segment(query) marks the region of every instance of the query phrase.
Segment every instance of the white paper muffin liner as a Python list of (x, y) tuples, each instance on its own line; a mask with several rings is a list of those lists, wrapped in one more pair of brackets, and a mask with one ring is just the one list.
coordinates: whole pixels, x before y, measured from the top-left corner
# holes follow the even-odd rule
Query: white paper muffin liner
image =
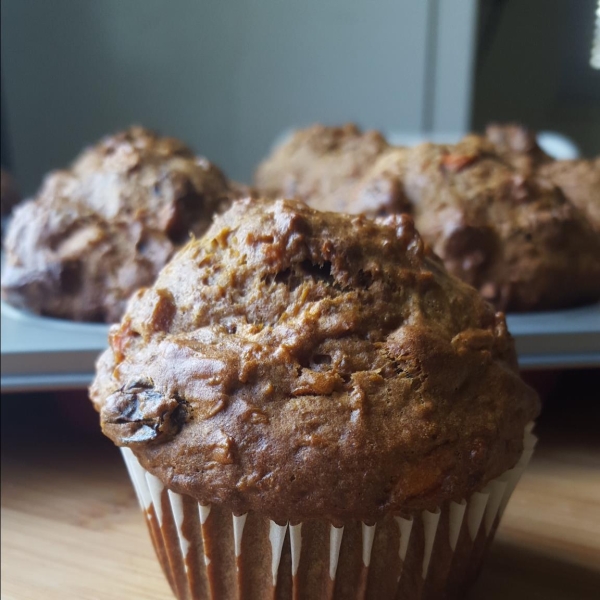
[(159, 479), (143, 469), (130, 449), (121, 449), (147, 523), (158, 558), (176, 597), (180, 600), (278, 599), (285, 600), (340, 600), (348, 598), (366, 600), (429, 600), (460, 597), (470, 583), (476, 576), (512, 493), (531, 458), (537, 440), (530, 425), (525, 431), (524, 450), (516, 466), (488, 484), (485, 488), (460, 502), (451, 502), (411, 518), (390, 515), (375, 525), (353, 522), (339, 529), (321, 520), (297, 524), (279, 524), (253, 513), (236, 516), (219, 506), (201, 505), (190, 497), (167, 490)]

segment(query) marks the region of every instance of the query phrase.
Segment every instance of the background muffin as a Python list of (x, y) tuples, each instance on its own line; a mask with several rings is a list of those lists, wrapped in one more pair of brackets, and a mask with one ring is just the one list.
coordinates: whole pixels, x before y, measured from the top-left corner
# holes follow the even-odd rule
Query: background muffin
[(557, 161), (543, 165), (539, 170), (540, 175), (549, 179), (562, 189), (568, 199), (585, 213), (598, 232), (600, 232), (600, 157), (587, 160)]
[(600, 156), (594, 159), (564, 160), (554, 160), (544, 152), (537, 143), (535, 133), (519, 125), (491, 125), (486, 128), (486, 138), (494, 144), (495, 149), (503, 158), (511, 163), (521, 172), (534, 173), (543, 178), (547, 178), (560, 188), (571, 202), (577, 206), (591, 221), (594, 227), (600, 231)]
[[(519, 378), (514, 347), (503, 318), (470, 287), (455, 279), (423, 244), (409, 216), (394, 216), (376, 222), (366, 217), (317, 212), (296, 201), (238, 201), (214, 223), (202, 239), (192, 241), (166, 266), (152, 288), (136, 292), (120, 325), (112, 329), (110, 347), (100, 360), (90, 397), (100, 413), (104, 432), (118, 445), (126, 447), (130, 468), (159, 491), (181, 507), (182, 535), (199, 554), (205, 553), (231, 598), (237, 585), (259, 599), (277, 588), (279, 597), (323, 598), (328, 588), (340, 599), (363, 586), (368, 598), (391, 599), (400, 588), (412, 599), (425, 587), (437, 592), (449, 582), (451, 553), (461, 545), (448, 531), (452, 501), (465, 511), (463, 503), (516, 465), (523, 452), (524, 428), (538, 413), (537, 395)], [(184, 554), (179, 572), (194, 573), (182, 579), (167, 565), (175, 590), (187, 585), (200, 599), (202, 586), (210, 584), (210, 569)], [(178, 536), (154, 528), (155, 499), (147, 513), (157, 546), (165, 548)], [(443, 515), (444, 533), (438, 547), (429, 542), (429, 515)], [(244, 574), (230, 580), (222, 564), (237, 564)], [(470, 561), (458, 560), (465, 573), (454, 571), (458, 588), (464, 582)], [(464, 534), (464, 551), (473, 547), (479, 528)], [(413, 538), (399, 526), (415, 521)], [(427, 575), (430, 556), (435, 556), (436, 569)], [(407, 547), (401, 561), (401, 534)], [(338, 564), (329, 561), (341, 547)], [(495, 522), (500, 496), (490, 522)]]
[(318, 125), (297, 131), (257, 168), (255, 179), (256, 187), (263, 195), (271, 197), (292, 197), (300, 199), (315, 207), (324, 210), (357, 214), (385, 215), (411, 211), (403, 189), (402, 180), (405, 149), (390, 146), (379, 132), (373, 131), (362, 132), (354, 123), (339, 127), (329, 127)]
[(485, 137), (494, 147), (494, 151), (504, 160), (510, 163), (518, 170), (523, 173), (531, 174), (540, 166), (554, 161), (550, 156), (546, 154), (538, 144), (536, 132), (519, 124), (502, 124), (494, 123), (487, 126), (485, 132)]
[(16, 211), (6, 238), (7, 263), (2, 282), (3, 297), (16, 306), (25, 307), (41, 314), (77, 320), (114, 322), (120, 318), (128, 297), (139, 287), (150, 284), (178, 246), (187, 240), (189, 233), (200, 235), (209, 225), (214, 213), (223, 210), (237, 193), (217, 167), (205, 159), (194, 155), (190, 149), (175, 139), (161, 137), (140, 127), (133, 128), (108, 137), (83, 152), (68, 170), (54, 172), (47, 176), (37, 196)]
[(583, 214), (549, 180), (520, 173), (500, 159), (486, 142), (477, 136), (471, 136), (452, 146), (427, 144), (416, 147), (407, 154), (404, 176), (404, 190), (412, 205), (415, 220), (420, 231), (443, 260), (448, 270), (477, 288), (481, 294), (501, 309), (521, 311), (566, 307), (594, 301), (600, 297), (600, 237), (592, 230)]
[[(559, 308), (595, 301), (600, 297), (600, 238), (587, 221), (585, 214), (569, 201), (541, 170), (554, 165), (537, 145), (533, 134), (522, 128), (496, 126), (488, 129), (487, 136), (468, 136), (456, 145), (425, 144), (412, 148), (396, 148), (380, 142), (366, 160), (362, 158), (361, 145), (370, 146), (364, 135), (352, 128), (313, 128), (296, 134), (257, 169), (256, 184), (261, 192), (284, 195), (299, 190), (298, 195), (315, 208), (376, 216), (404, 212), (413, 214), (417, 227), (452, 272), (474, 286), (500, 309), (514, 311)], [(341, 131), (351, 131), (353, 143), (343, 155), (315, 142), (315, 137), (339, 136)], [(593, 192), (595, 179), (587, 186), (583, 181), (578, 189)], [(336, 165), (361, 164), (360, 169), (337, 169)], [(303, 151), (299, 149), (307, 137), (312, 140)], [(337, 172), (350, 173), (341, 183)], [(287, 172), (294, 174), (288, 182)]]

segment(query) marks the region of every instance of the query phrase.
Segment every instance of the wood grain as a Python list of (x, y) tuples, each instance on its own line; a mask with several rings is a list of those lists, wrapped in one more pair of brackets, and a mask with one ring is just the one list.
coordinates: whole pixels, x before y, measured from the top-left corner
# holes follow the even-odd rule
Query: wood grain
[[(139, 509), (118, 452), (111, 446), (61, 440), (2, 445), (2, 509), (1, 600), (166, 600), (172, 596), (155, 559)], [(471, 596), (472, 600), (540, 599), (547, 600), (592, 600), (600, 597), (600, 441), (596, 436), (584, 438), (576, 435), (566, 439), (542, 433), (539, 448), (508, 509), (491, 556)]]

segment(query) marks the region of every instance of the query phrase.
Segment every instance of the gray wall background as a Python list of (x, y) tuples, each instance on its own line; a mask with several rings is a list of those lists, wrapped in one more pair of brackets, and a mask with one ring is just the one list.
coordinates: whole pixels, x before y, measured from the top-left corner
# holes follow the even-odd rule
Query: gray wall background
[(483, 40), (485, 49), (478, 62), (474, 96), (474, 125), (481, 129), (489, 120), (510, 121), (521, 121), (537, 129), (547, 129), (559, 131), (571, 137), (587, 155), (600, 155), (600, 71), (592, 69), (589, 65), (597, 0), (510, 0), (502, 2), (495, 0), (482, 0), (481, 18), (485, 17), (489, 9), (494, 3), (503, 5), (496, 28), (489, 31), (489, 39)]
[[(305, 0), (299, 1), (261, 0), (2, 0), (2, 58), (3, 98), (13, 168), (26, 194), (33, 193), (45, 171), (67, 164), (83, 146), (110, 132), (135, 122), (181, 138), (222, 167), (232, 177), (248, 181), (256, 163), (264, 156), (273, 140), (286, 128), (317, 122), (336, 123), (352, 120), (372, 128), (414, 131), (437, 127), (456, 129), (465, 128), (469, 119), (474, 0), (447, 0), (445, 5), (463, 25), (456, 30), (440, 18), (439, 0)], [(434, 99), (435, 60), (446, 55), (445, 46), (452, 48), (460, 63), (443, 65), (436, 72), (447, 77), (436, 91), (454, 99), (439, 111)], [(432, 43), (432, 33), (445, 35), (440, 44)]]

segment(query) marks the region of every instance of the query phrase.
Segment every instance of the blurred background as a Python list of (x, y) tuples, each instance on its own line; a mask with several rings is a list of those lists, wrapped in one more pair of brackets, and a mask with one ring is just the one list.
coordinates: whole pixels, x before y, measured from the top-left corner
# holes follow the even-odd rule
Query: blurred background
[(218, 164), (233, 178), (246, 182), (277, 136), (290, 127), (320, 122), (332, 124), (353, 120), (368, 128), (409, 133), (458, 133), (482, 128), (490, 121), (519, 121), (537, 129), (555, 131), (569, 136), (586, 155), (600, 153), (600, 71), (591, 67), (597, 0), (346, 0), (262, 1), (165, 0), (2, 0), (2, 163), (12, 169), (25, 195), (35, 192), (45, 171), (67, 164), (86, 144), (134, 122), (180, 138)]

